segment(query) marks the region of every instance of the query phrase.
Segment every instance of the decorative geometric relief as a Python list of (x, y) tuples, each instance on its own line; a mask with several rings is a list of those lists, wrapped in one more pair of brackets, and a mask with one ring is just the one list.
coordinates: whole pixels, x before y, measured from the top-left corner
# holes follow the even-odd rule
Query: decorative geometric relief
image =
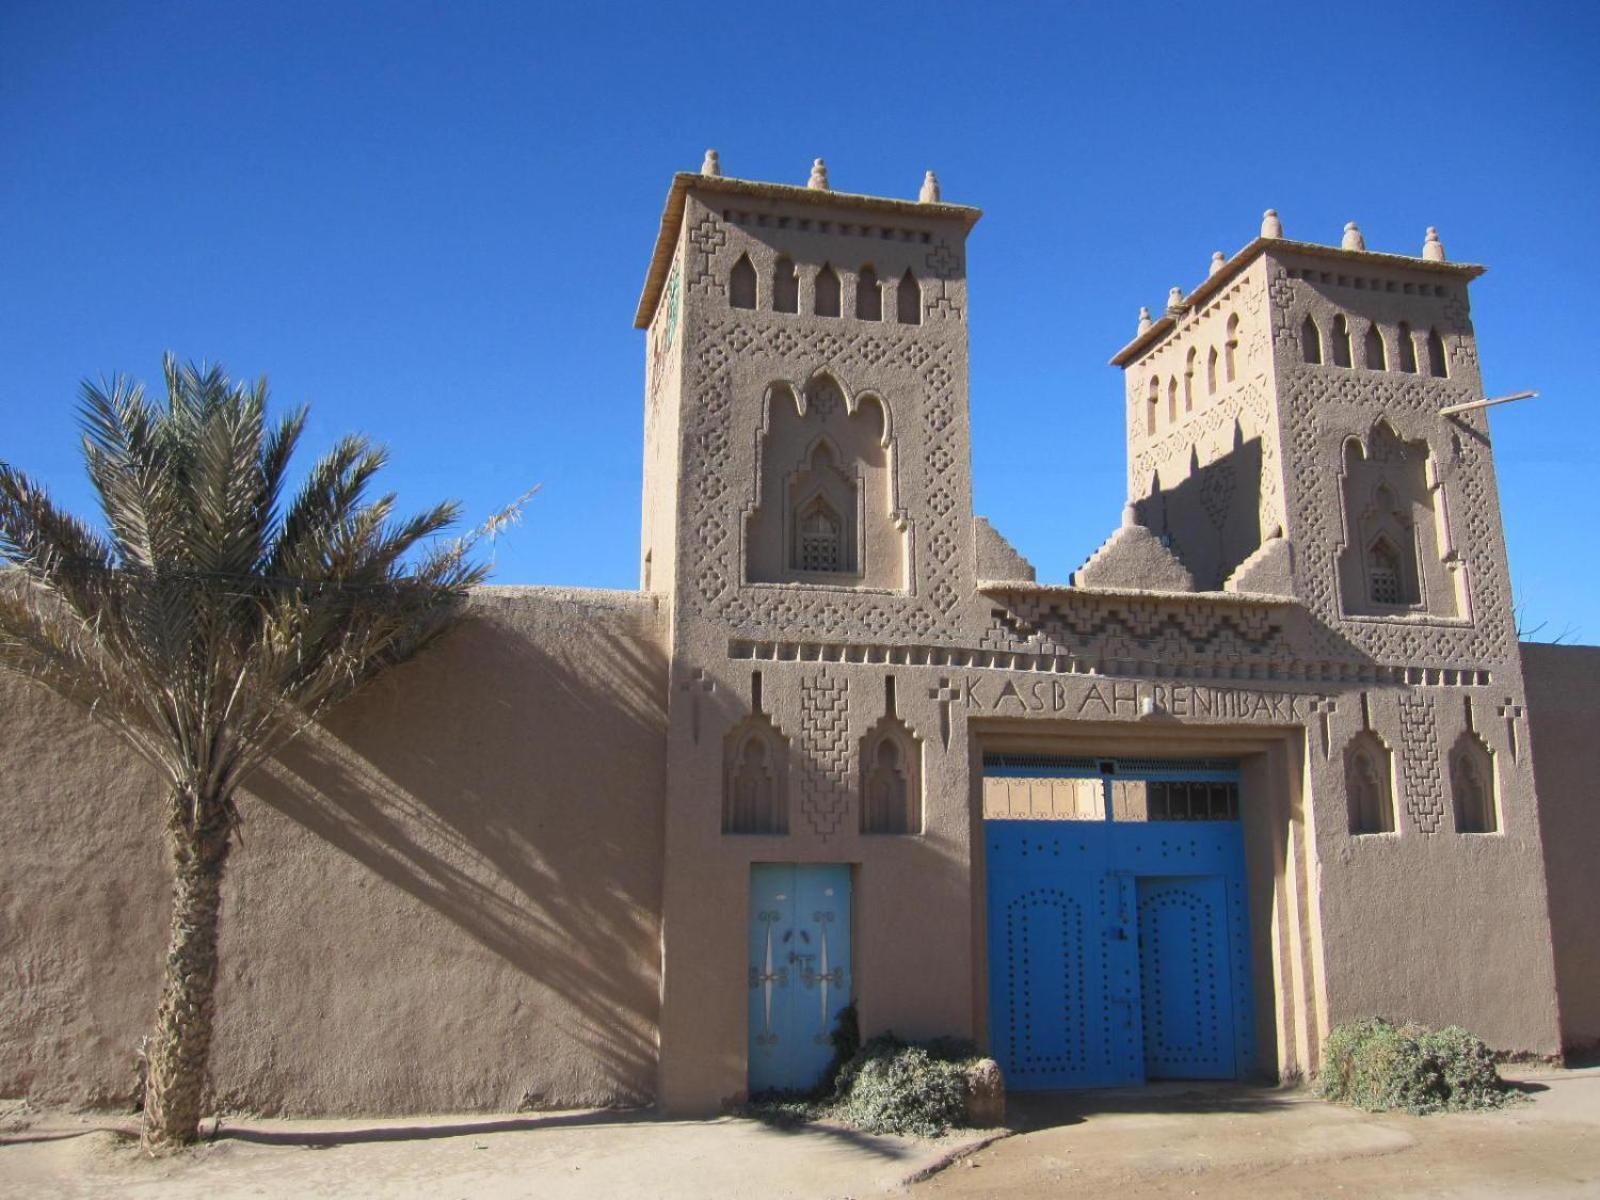
[(1350, 834), (1354, 835), (1395, 832), (1391, 777), (1391, 755), (1381, 739), (1371, 731), (1363, 731), (1352, 738), (1345, 751), (1345, 784)]
[(757, 834), (780, 835), (788, 832), (787, 797), (788, 763), (788, 742), (765, 714), (756, 712), (732, 729), (726, 738), (722, 830), (726, 834)]
[(1286, 388), (1290, 439), (1287, 471), (1295, 496), (1295, 540), (1305, 601), (1313, 616), (1319, 654), (1394, 664), (1423, 653), (1437, 661), (1505, 662), (1514, 655), (1514, 639), (1487, 446), (1481, 435), (1482, 418), (1472, 413), (1456, 419), (1470, 427), (1446, 455), (1430, 442), (1428, 449), (1449, 499), (1450, 536), (1457, 562), (1471, 564), (1469, 601), (1458, 610), (1462, 623), (1413, 625), (1390, 621), (1343, 621), (1340, 610), (1338, 553), (1345, 540), (1339, 466), (1343, 442), (1351, 435), (1365, 432), (1380, 414), (1402, 440), (1425, 442), (1438, 427), (1438, 408), (1474, 398), (1467, 387), (1430, 379), (1297, 365)]
[(1401, 693), (1398, 698), (1401, 722), (1401, 749), (1405, 809), (1412, 822), (1424, 834), (1431, 835), (1438, 832), (1444, 822), (1445, 806), (1441, 790), (1436, 721), (1432, 698), (1423, 693)]
[(1498, 809), (1498, 790), (1493, 754), (1477, 734), (1469, 730), (1461, 734), (1450, 755), (1450, 778), (1456, 829), (1458, 833), (1495, 833), (1499, 830)]
[[(958, 367), (949, 348), (925, 338), (917, 326), (888, 326), (860, 334), (794, 328), (760, 313), (742, 313), (734, 320), (700, 331), (686, 377), (684, 521), (693, 534), (679, 568), (692, 585), (684, 597), (688, 610), (766, 638), (871, 636), (874, 641), (956, 635), (945, 608), (932, 603), (933, 588), (942, 577), (953, 590), (959, 554), (945, 561), (919, 552), (907, 560), (915, 573), (888, 586), (895, 596), (815, 588), (795, 590), (744, 585), (741, 526), (750, 501), (728, 485), (737, 475), (731, 447), (749, 437), (760, 397), (733, 397), (733, 360), (759, 348), (783, 358), (779, 374), (805, 380), (825, 364), (845, 378), (872, 383), (879, 374), (873, 367), (905, 367), (931, 375), (925, 395), (911, 391), (896, 403), (895, 418), (921, 424), (923, 495), (943, 483), (942, 513), (893, 511), (906, 536), (960, 546), (969, 503), (966, 479), (948, 474), (965, 456), (965, 429), (956, 419), (963, 403), (954, 390)], [(897, 470), (918, 470), (909, 457)]]
[(861, 742), (860, 777), (861, 781), (860, 829), (865, 834), (918, 834), (923, 830), (921, 742), (895, 711), (894, 676), (886, 679), (886, 713)]
[(690, 231), (689, 240), (696, 253), (689, 289), (708, 295), (724, 293), (726, 289), (714, 267), (713, 261), (719, 249), (727, 243), (728, 237), (719, 220), (714, 216), (708, 215)]
[(849, 806), (847, 783), (850, 753), (849, 745), (847, 680), (841, 676), (832, 676), (824, 666), (816, 675), (803, 677), (801, 682), (802, 742), (804, 749), (801, 790), (801, 810), (813, 831), (824, 840), (841, 829)]

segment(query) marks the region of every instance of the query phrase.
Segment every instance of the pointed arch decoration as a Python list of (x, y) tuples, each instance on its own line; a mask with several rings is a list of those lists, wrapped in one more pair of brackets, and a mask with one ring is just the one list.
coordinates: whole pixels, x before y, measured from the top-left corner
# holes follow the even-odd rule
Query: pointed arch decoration
[(773, 290), (773, 311), (792, 314), (799, 312), (799, 286), (798, 275), (793, 260), (784, 254), (778, 257), (774, 265)]
[(1353, 364), (1350, 332), (1347, 318), (1341, 313), (1335, 316), (1332, 327), (1331, 338), (1331, 352), (1332, 366), (1350, 368)]
[(1429, 331), (1427, 342), (1429, 369), (1430, 375), (1437, 378), (1448, 378), (1447, 356), (1443, 338), (1435, 327)]
[(766, 388), (756, 438), (756, 468), (751, 499), (744, 511), (742, 557), (745, 583), (801, 583), (832, 587), (865, 587), (899, 591), (908, 587), (910, 518), (898, 505), (892, 411), (882, 396), (872, 391), (853, 392), (826, 369), (821, 367), (801, 384), (776, 379)]
[(1426, 440), (1404, 441), (1386, 420), (1378, 419), (1364, 441), (1356, 436), (1346, 440), (1341, 465), (1344, 534), (1337, 560), (1343, 610), (1351, 615), (1390, 616), (1422, 611), (1438, 616), (1455, 617), (1466, 606), (1466, 569), (1453, 550), (1439, 481)]
[(731, 269), (729, 280), (729, 301), (732, 308), (754, 310), (757, 306), (757, 277), (755, 269), (747, 254), (742, 253)]
[(1415, 341), (1411, 326), (1406, 322), (1401, 322), (1398, 327), (1399, 357), (1399, 368), (1403, 373), (1418, 374), (1418, 362)]
[(1303, 361), (1308, 364), (1319, 365), (1324, 361), (1320, 330), (1313, 316), (1307, 314), (1301, 328), (1300, 341)]
[(885, 677), (885, 714), (860, 742), (860, 829), (863, 834), (917, 835), (923, 832), (922, 743), (895, 711), (895, 677)]
[(883, 316), (882, 290), (876, 270), (870, 263), (862, 267), (857, 275), (856, 296), (856, 319), (868, 321), (881, 321)]
[(752, 675), (752, 712), (729, 731), (724, 740), (722, 832), (726, 834), (784, 835), (789, 829), (788, 806), (789, 741), (762, 709), (760, 671)]
[(1463, 732), (1452, 749), (1449, 759), (1450, 783), (1457, 833), (1490, 834), (1499, 832), (1498, 787), (1493, 753), (1476, 733), (1470, 729)]
[(1363, 731), (1351, 739), (1346, 748), (1344, 758), (1349, 831), (1353, 836), (1396, 832), (1392, 755), (1382, 739), (1370, 731)]
[(1368, 323), (1364, 341), (1364, 365), (1368, 370), (1387, 371), (1387, 357), (1383, 336), (1376, 323)]
[(816, 316), (837, 317), (841, 316), (841, 285), (839, 277), (830, 264), (825, 263), (815, 277), (813, 301), (813, 310)]
[(922, 299), (920, 286), (912, 271), (908, 267), (897, 286), (897, 315), (899, 323), (910, 325), (920, 325), (922, 321)]

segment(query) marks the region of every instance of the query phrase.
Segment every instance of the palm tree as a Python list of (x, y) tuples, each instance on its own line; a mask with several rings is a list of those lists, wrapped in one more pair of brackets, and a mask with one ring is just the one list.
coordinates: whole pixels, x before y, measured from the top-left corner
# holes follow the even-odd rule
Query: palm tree
[(453, 501), (397, 521), (393, 494), (368, 501), (367, 486), (386, 461), (386, 451), (360, 437), (346, 437), (314, 466), (296, 495), (284, 496), (286, 470), (308, 415), (303, 407), (268, 427), (266, 382), (236, 386), (220, 369), (178, 365), (165, 357), (165, 405), (119, 377), (103, 387), (84, 383), (80, 415), (85, 463), (104, 513), (104, 532), (57, 508), (37, 482), (0, 462), (0, 666), (23, 672), (104, 720), (161, 773), (166, 787), (160, 814), (175, 876), (170, 937), (154, 1035), (148, 1040), (142, 1143), (152, 1153), (178, 1147), (196, 1138), (211, 1043), (222, 878), (240, 817), (235, 795), (248, 776), (304, 727), (386, 668), (406, 659), (445, 628), (486, 569), (468, 561), (469, 540), (421, 545), (456, 520)]

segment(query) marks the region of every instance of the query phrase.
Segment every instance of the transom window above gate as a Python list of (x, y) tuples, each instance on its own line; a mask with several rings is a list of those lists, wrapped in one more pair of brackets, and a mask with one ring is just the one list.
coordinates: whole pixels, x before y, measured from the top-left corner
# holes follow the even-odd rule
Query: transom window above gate
[(1118, 822), (1237, 821), (1239, 817), (1238, 764), (1229, 760), (1187, 760), (1052, 758), (1043, 756), (989, 755), (984, 759), (983, 816), (991, 820), (1114, 821)]

